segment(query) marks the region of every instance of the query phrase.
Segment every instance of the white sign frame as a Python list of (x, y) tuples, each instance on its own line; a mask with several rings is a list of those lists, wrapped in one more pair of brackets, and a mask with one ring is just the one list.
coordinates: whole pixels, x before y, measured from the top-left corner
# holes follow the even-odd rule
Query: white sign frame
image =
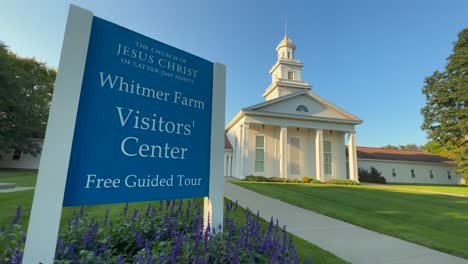
[[(82, 85), (93, 18), (93, 13), (74, 5), (70, 5), (58, 71), (46, 132), (27, 234), (23, 260), (24, 264), (53, 263), (63, 204), (64, 194), (78, 107)], [(215, 62), (213, 66), (213, 80), (210, 169), (209, 196), (204, 198), (204, 214), (205, 226), (209, 224), (218, 230), (223, 225), (224, 189), (224, 180), (223, 173), (225, 93), (226, 85), (226, 66)]]

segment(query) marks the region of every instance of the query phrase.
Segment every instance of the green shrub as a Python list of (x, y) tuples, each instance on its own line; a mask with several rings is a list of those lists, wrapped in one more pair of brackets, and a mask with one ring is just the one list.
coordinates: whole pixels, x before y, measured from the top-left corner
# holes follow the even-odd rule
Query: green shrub
[(287, 179), (287, 182), (290, 183), (300, 183), (301, 181), (299, 179), (295, 178), (291, 178)]
[(267, 180), (267, 178), (263, 176), (256, 176), (250, 175), (245, 177), (244, 181), (249, 181), (262, 182), (266, 182)]
[(266, 181), (273, 182), (285, 182), (286, 180), (286, 179), (278, 177), (270, 177), (266, 179), (268, 180)]
[(325, 183), (330, 184), (347, 185), (360, 185), (360, 183), (347, 179), (328, 179), (330, 180), (326, 180)]
[(321, 184), (324, 183), (316, 179), (310, 179), (309, 183), (316, 184)]
[(302, 180), (303, 183), (308, 183), (312, 180), (307, 176), (303, 176), (301, 180)]
[[(298, 183), (302, 183), (302, 181), (300, 179), (294, 178), (287, 179), (278, 177), (272, 177), (256, 176), (250, 175), (245, 177), (244, 181), (261, 182), (279, 182)], [(309, 181), (310, 183), (310, 178)]]
[(386, 184), (386, 180), (376, 168), (372, 167), (371, 166), (370, 171), (360, 168), (358, 170), (359, 181), (361, 182), (376, 183), (382, 184)]

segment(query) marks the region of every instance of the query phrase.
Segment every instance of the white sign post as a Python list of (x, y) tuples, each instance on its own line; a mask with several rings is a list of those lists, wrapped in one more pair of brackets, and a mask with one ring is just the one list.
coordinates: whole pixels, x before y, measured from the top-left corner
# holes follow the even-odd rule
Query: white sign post
[(63, 203), (64, 194), (77, 113), (78, 106), (86, 60), (93, 15), (92, 13), (71, 4), (66, 27), (63, 44), (55, 86), (42, 153), (29, 223), (23, 260), (23, 264), (53, 263)]
[(211, 150), (209, 197), (204, 197), (204, 212), (205, 228), (207, 225), (209, 220), (211, 220), (210, 227), (218, 229), (220, 225), (222, 230), (223, 223), (224, 193), (224, 143), (225, 99), (226, 68), (225, 65), (215, 63), (213, 69), (213, 89), (212, 110), (211, 143)]
[[(199, 61), (204, 60), (203, 65), (213, 65), (213, 79), (211, 84), (202, 85), (202, 90), (212, 92), (211, 105), (211, 137), (210, 146), (206, 145), (206, 151), (210, 151), (209, 172), (209, 187), (204, 185), (206, 189), (191, 194), (179, 188), (181, 196), (172, 198), (202, 197), (208, 195), (204, 200), (204, 210), (205, 226), (209, 225), (221, 232), (223, 221), (223, 201), (224, 185), (223, 172), (225, 94), (226, 68), (223, 64), (214, 64), (190, 54), (154, 40), (150, 40), (139, 34), (93, 16), (90, 11), (71, 5), (68, 16), (56, 82), (43, 148), (28, 230), (23, 260), (24, 264), (53, 263), (63, 205), (71, 205), (66, 203), (68, 197), (81, 204), (90, 204), (97, 203), (94, 197), (83, 193), (70, 195), (68, 187), (77, 187), (73, 184), (67, 185), (67, 177), (75, 153), (81, 153), (71, 149), (78, 135), (85, 137), (84, 132), (74, 135), (77, 128), (84, 128), (77, 120), (81, 112), (82, 100), (86, 98), (95, 98), (96, 94), (90, 93), (92, 86), (86, 83), (89, 65), (94, 66), (95, 60), (87, 64), (88, 52), (91, 48), (90, 39), (96, 44), (95, 22), (109, 26), (115, 32), (121, 32), (121, 39), (128, 40), (128, 36), (134, 36), (178, 53)], [(143, 198), (135, 196), (117, 202), (152, 200), (156, 194), (158, 199), (168, 199), (174, 192), (158, 190)], [(122, 74), (132, 74), (137, 77), (141, 74), (153, 81), (153, 76), (128, 68)], [(161, 57), (159, 66), (166, 66), (165, 71), (170, 70), (168, 59)], [(183, 73), (195, 75), (199, 72), (194, 69), (181, 71), (181, 66), (176, 68)], [(92, 58), (100, 60), (104, 55), (98, 52), (90, 52)], [(68, 180), (77, 179), (85, 174), (76, 173), (76, 166), (72, 170), (77, 178), (70, 176)], [(107, 40), (114, 40), (118, 38), (107, 38), (96, 43), (105, 45)], [(129, 158), (118, 156), (130, 165), (134, 161)], [(106, 56), (106, 60), (115, 60), (115, 53)], [(126, 169), (132, 166), (119, 164), (118, 169)], [(128, 197), (119, 193), (119, 188), (113, 195), (119, 197)], [(202, 155), (192, 155), (193, 160), (199, 161)], [(207, 133), (201, 133), (206, 141), (210, 139)], [(205, 112), (202, 117), (209, 121), (209, 114)], [(103, 65), (116, 66), (111, 62), (105, 61)], [(82, 161), (83, 156), (75, 156), (75, 160)], [(151, 109), (162, 106), (151, 104)], [(148, 162), (150, 168), (155, 167), (154, 163)], [(208, 158), (201, 158), (201, 162), (207, 162)], [(205, 128), (209, 132), (208, 125), (198, 127)], [(202, 150), (205, 150), (205, 144), (200, 144)], [(103, 164), (104, 171), (110, 166)], [(109, 100), (105, 102), (112, 105), (113, 101)], [(77, 166), (81, 170), (87, 166)], [(98, 89), (102, 93), (108, 90)], [(137, 100), (149, 100), (143, 97)], [(107, 144), (115, 146), (113, 141)], [(211, 73), (211, 66), (206, 72)], [(93, 195), (102, 194), (96, 191)], [(120, 96), (128, 96), (122, 92)], [(88, 94), (81, 98), (80, 94)], [(99, 124), (107, 124), (101, 120)], [(115, 154), (115, 150), (107, 153)], [(99, 203), (107, 203), (107, 199)], [(190, 139), (183, 142), (191, 143)], [(104, 127), (105, 132), (110, 129)], [(206, 163), (205, 170), (209, 169)], [(67, 196), (64, 195), (67, 187)], [(100, 47), (93, 46), (96, 50)], [(207, 173), (201, 173), (206, 177)], [(93, 117), (81, 120), (88, 120)]]

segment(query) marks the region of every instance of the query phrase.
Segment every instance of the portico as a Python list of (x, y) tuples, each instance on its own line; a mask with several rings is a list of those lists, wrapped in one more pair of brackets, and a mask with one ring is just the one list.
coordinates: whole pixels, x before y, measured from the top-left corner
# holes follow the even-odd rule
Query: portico
[[(357, 169), (355, 163), (350, 161), (356, 161), (355, 136), (354, 131), (333, 130), (307, 126), (292, 126), (253, 122), (244, 122), (240, 127), (238, 136), (234, 138), (241, 146), (236, 148), (236, 143), (233, 144), (233, 154), (231, 169), (232, 176), (240, 178), (250, 175), (286, 178), (299, 178), (306, 176), (322, 181), (329, 179), (344, 179), (348, 177), (353, 180), (357, 181)], [(346, 142), (350, 147), (348, 148), (349, 164), (346, 164), (345, 147)]]
[[(229, 123), (226, 127), (226, 135), (233, 149), (230, 167), (232, 176), (240, 178), (250, 175), (270, 177), (291, 178), (300, 178), (304, 176), (322, 181), (329, 179), (345, 179), (349, 176), (351, 180), (357, 181), (356, 142), (355, 125), (362, 123), (362, 120), (320, 97), (311, 90), (313, 86), (302, 80), (301, 73), (303, 63), (294, 58), (295, 45), (286, 35), (276, 49), (278, 53), (278, 60), (270, 71), (272, 82), (263, 95), (266, 98), (264, 102), (242, 109)], [(349, 144), (349, 165), (347, 165), (345, 153), (345, 143)]]

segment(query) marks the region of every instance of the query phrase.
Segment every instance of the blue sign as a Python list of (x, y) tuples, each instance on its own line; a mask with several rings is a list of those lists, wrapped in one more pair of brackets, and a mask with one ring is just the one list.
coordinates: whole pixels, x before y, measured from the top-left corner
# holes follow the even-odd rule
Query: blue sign
[(94, 16), (91, 32), (86, 63), (78, 109), (64, 199), (64, 206), (174, 199), (208, 196), (209, 184), (213, 73), (213, 63)]

